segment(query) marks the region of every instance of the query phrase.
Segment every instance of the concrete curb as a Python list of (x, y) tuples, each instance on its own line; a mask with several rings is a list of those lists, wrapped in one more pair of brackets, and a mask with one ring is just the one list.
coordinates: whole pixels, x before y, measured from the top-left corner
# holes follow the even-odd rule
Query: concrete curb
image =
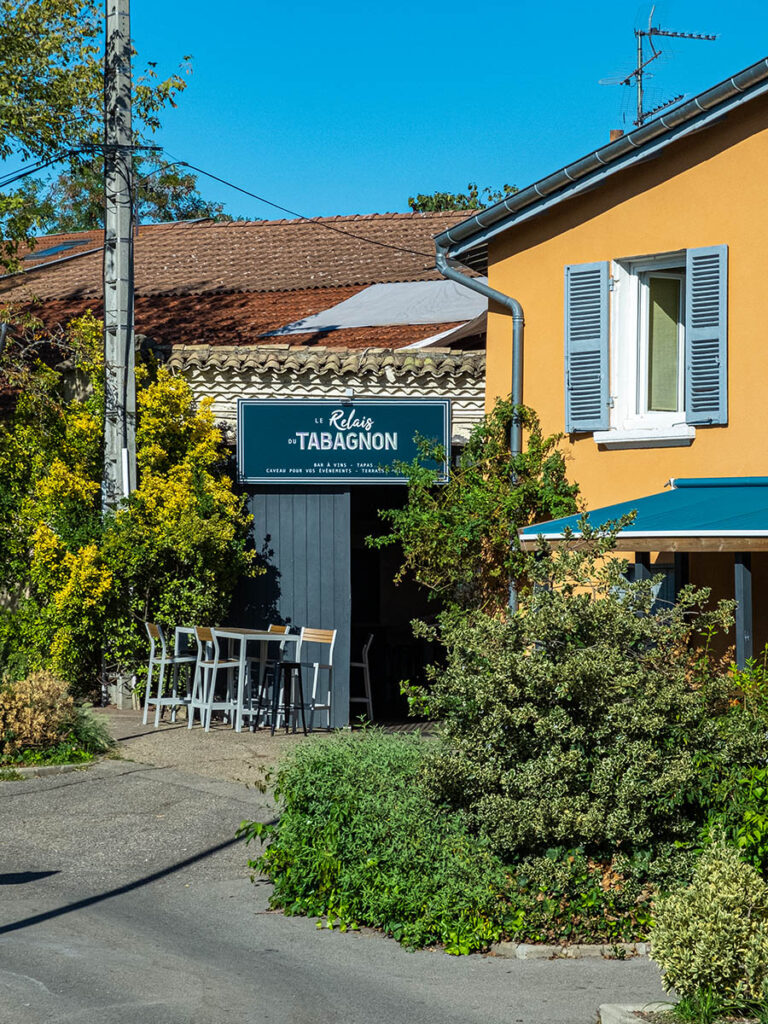
[(535, 959), (554, 959), (558, 958), (581, 959), (585, 958), (626, 959), (648, 955), (650, 944), (646, 942), (631, 943), (554, 945), (501, 942), (491, 946), (491, 954), (499, 957), (522, 960)]
[(657, 1002), (642, 1005), (620, 1004), (601, 1004), (598, 1010), (598, 1018), (599, 1024), (640, 1024), (641, 1020), (635, 1015), (637, 1011), (650, 1012), (664, 1011), (670, 1009), (670, 1004)]
[(63, 774), (79, 770), (85, 770), (97, 761), (95, 760), (85, 762), (56, 765), (20, 766), (7, 765), (5, 766), (0, 766), (0, 777), (4, 772), (13, 773), (23, 778), (40, 777)]

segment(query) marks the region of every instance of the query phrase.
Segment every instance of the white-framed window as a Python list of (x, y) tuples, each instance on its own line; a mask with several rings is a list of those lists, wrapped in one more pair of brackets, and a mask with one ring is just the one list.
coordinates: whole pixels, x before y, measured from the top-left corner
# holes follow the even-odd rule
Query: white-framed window
[(592, 432), (597, 443), (619, 447), (644, 447), (654, 444), (690, 444), (697, 426), (727, 423), (727, 246), (716, 246), (565, 267), (566, 431)]
[(687, 426), (685, 416), (685, 252), (650, 258), (613, 261), (611, 265), (610, 396), (608, 430), (614, 432), (613, 438), (605, 438), (603, 430), (596, 439), (601, 443), (631, 441), (634, 434), (647, 439), (685, 442), (693, 437), (693, 428)]

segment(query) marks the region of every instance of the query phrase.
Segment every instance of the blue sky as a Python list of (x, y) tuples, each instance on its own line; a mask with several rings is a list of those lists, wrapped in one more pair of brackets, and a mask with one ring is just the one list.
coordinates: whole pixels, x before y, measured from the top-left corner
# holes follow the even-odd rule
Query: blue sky
[[(601, 79), (633, 69), (635, 52), (634, 26), (647, 23), (651, 5), (625, 1), (552, 0), (548, 3), (487, 2), (480, 6), (446, 0), (441, 5), (399, 1), (372, 4), (342, 2), (270, 4), (225, 0), (217, 5), (198, 1), (132, 0), (132, 33), (141, 57), (159, 61), (161, 73), (170, 71), (184, 54), (192, 54), (194, 71), (176, 109), (168, 112), (157, 141), (173, 154), (308, 216), (407, 210), (407, 197), (417, 191), (462, 191), (468, 183), (525, 185), (607, 141), (611, 127), (631, 128), (635, 94), (625, 87), (599, 84)], [(763, 0), (663, 0), (653, 22), (667, 28), (720, 34), (716, 42), (669, 41), (648, 85), (651, 100), (696, 93), (768, 55), (768, 4)], [(280, 216), (269, 208), (202, 178), (203, 194), (225, 202), (230, 213), (252, 217)]]

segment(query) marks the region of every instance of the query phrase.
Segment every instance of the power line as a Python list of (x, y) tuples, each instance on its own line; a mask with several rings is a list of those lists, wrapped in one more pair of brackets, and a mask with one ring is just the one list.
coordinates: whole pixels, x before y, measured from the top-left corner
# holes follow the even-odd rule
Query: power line
[[(378, 240), (342, 229), (318, 218), (312, 218), (278, 204), (246, 189), (230, 181), (194, 165), (186, 161), (173, 159), (174, 164), (186, 167), (196, 172), (234, 189), (239, 192), (300, 220), (308, 222), (345, 236), (365, 242), (369, 244), (426, 258), (430, 260), (434, 259), (434, 253), (427, 253), (417, 250)], [(166, 152), (168, 156), (172, 157), (172, 154)]]
[[(168, 151), (163, 150), (171, 159), (152, 170), (138, 179), (137, 184), (172, 166), (186, 167), (198, 174), (201, 174), (301, 221), (316, 225), (346, 237), (351, 238), (379, 247), (433, 260), (434, 254), (386, 242), (345, 230), (316, 217), (309, 217), (259, 195), (215, 174), (181, 159), (176, 159)], [(34, 173), (65, 158), (74, 151), (70, 151), (43, 162), (6, 180), (0, 178), (0, 187), (21, 177)], [(43, 265), (30, 269), (39, 270)], [(87, 253), (79, 253), (74, 255), (84, 255)]]
[(66, 151), (45, 160), (40, 160), (26, 169), (21, 171), (13, 172), (0, 179), (0, 188), (3, 188), (29, 175), (37, 173), (49, 166), (65, 159), (70, 155), (71, 151)]

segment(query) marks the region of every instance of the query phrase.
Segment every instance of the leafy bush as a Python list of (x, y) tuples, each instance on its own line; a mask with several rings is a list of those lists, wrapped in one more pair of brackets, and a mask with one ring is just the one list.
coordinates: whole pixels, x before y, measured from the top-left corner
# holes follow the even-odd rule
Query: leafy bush
[(0, 752), (13, 754), (23, 749), (42, 749), (55, 745), (67, 731), (74, 712), (74, 700), (68, 692), (67, 684), (50, 673), (42, 670), (14, 683), (4, 683), (0, 688)]
[(76, 706), (65, 682), (42, 670), (16, 682), (4, 681), (0, 687), (0, 763), (61, 763), (91, 759), (93, 755), (107, 751), (113, 744), (105, 724), (96, 717), (87, 705)]
[[(703, 799), (711, 811), (702, 830), (703, 846), (711, 845), (714, 837), (725, 836), (734, 847), (740, 850), (742, 857), (764, 876), (768, 875), (768, 768), (753, 765), (745, 770), (733, 766), (718, 773), (719, 777), (712, 787), (704, 790)], [(711, 766), (707, 757), (707, 768)]]
[(362, 925), (378, 926), (409, 948), (442, 942), (450, 953), (469, 953), (503, 937), (530, 942), (612, 942), (642, 939), (647, 935), (653, 887), (647, 883), (647, 865), (620, 858), (599, 863), (580, 851), (551, 850), (545, 855), (505, 864), (490, 851), (486, 842), (468, 833), (462, 816), (434, 803), (421, 778), (433, 745), (416, 737), (386, 736), (372, 729), (358, 737), (338, 737), (298, 749), (279, 770), (277, 787), (283, 810), (277, 828), (253, 822), (240, 826), (244, 838), (270, 839), (270, 846), (250, 866), (267, 874), (275, 884), (271, 903), (289, 913), (323, 917), (345, 929)]
[(511, 937), (519, 941), (561, 943), (597, 943), (630, 942), (645, 939), (651, 918), (651, 901), (655, 891), (644, 858), (627, 859), (619, 856), (600, 861), (586, 855), (582, 849), (552, 849), (542, 856), (525, 858), (509, 867), (514, 904), (523, 913), (517, 930)]
[[(496, 614), (507, 606), (510, 576), (524, 576), (528, 565), (517, 541), (517, 530), (532, 523), (573, 513), (578, 488), (566, 480), (564, 455), (556, 448), (561, 435), (544, 436), (533, 410), (520, 406), (517, 411), (526, 429), (526, 450), (513, 458), (510, 453), (509, 432), (515, 409), (509, 400), (499, 400), (491, 413), (475, 426), (446, 485), (436, 486), (436, 474), (419, 460), (401, 467), (408, 480), (407, 503), (402, 507), (379, 512), (390, 532), (367, 540), (375, 548), (399, 544), (404, 560), (395, 581), (409, 574), (434, 596), (465, 608), (482, 608)], [(424, 462), (441, 461), (442, 449), (422, 442), (421, 453)], [(509, 486), (513, 475), (517, 485)]]
[(511, 907), (507, 896), (508, 880), (502, 865), (489, 851), (486, 844), (468, 834), (459, 815), (437, 811), (418, 780), (426, 744), (417, 737), (387, 736), (372, 730), (360, 736), (337, 737), (299, 747), (280, 768), (276, 784), (283, 811), (274, 831), (257, 823), (242, 823), (241, 833), (246, 839), (271, 837), (269, 847), (250, 866), (267, 874), (275, 882), (271, 903), (288, 913), (324, 917), (343, 928), (367, 925), (380, 928), (409, 948), (442, 942), (450, 953), (466, 953), (486, 947), (503, 933), (517, 930), (522, 915)]
[(662, 969), (665, 986), (675, 988), (679, 995), (690, 998), (709, 989), (722, 999), (755, 1003), (768, 995), (768, 885), (752, 866), (742, 861), (737, 852), (721, 840), (704, 852), (697, 864), (691, 885), (657, 902), (652, 933), (652, 956)]
[(481, 613), (442, 616), (440, 637), (448, 652), (446, 669), (432, 672), (431, 690), (411, 693), (420, 708), (444, 723), (445, 741), (432, 760), (427, 777), (437, 798), (465, 811), (472, 828), (489, 839), (503, 858), (529, 856), (557, 846), (584, 848), (588, 853), (630, 854), (668, 843), (694, 841), (703, 815), (697, 804), (699, 754), (725, 752), (747, 764), (766, 752), (766, 735), (752, 730), (724, 739), (717, 721), (728, 714), (731, 682), (705, 646), (695, 646), (713, 626), (727, 622), (727, 608), (702, 611), (708, 593), (687, 588), (674, 606), (651, 616), (653, 580), (627, 584), (619, 560), (609, 559), (600, 564), (582, 551), (575, 562), (571, 553), (556, 556), (536, 569), (551, 576), (533, 591), (525, 611), (507, 622)]
[[(704, 751), (699, 762), (701, 804), (707, 809), (707, 820), (702, 831), (703, 845), (708, 845), (714, 837), (723, 836), (742, 853), (743, 858), (768, 877), (768, 768), (759, 754), (750, 760), (742, 756), (722, 757)], [(750, 661), (744, 669), (732, 668), (733, 690), (729, 714), (722, 720), (721, 737), (731, 745), (744, 746), (751, 735), (768, 733), (768, 647), (761, 658)]]
[(196, 405), (187, 382), (161, 368), (152, 374), (145, 366), (138, 371), (137, 461), (140, 473), (139, 486), (117, 510), (103, 516), (100, 509), (103, 412), (104, 405), (101, 325), (89, 313), (71, 323), (65, 336), (71, 369), (82, 379), (82, 397), (65, 401), (64, 372), (39, 364), (17, 370), (7, 349), (0, 376), (21, 392), (13, 418), (0, 426), (0, 577), (4, 589), (0, 625), (0, 663), (8, 675), (19, 678), (31, 670), (48, 668), (85, 695), (93, 690), (103, 669), (130, 674), (145, 660), (147, 646), (142, 620), (149, 618), (165, 623), (222, 621), (238, 578), (252, 569), (252, 553), (246, 550), (250, 519), (227, 474), (225, 454), (209, 401)]

